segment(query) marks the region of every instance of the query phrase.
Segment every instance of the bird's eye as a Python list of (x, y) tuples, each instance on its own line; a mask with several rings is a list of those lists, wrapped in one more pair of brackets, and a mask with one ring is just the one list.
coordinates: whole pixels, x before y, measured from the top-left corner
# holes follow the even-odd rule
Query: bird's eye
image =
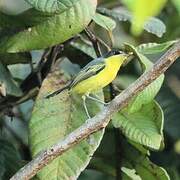
[(114, 50), (113, 54), (116, 55), (122, 54), (123, 52), (119, 50)]
[(123, 52), (118, 49), (112, 49), (112, 50), (108, 52), (105, 56), (105, 57), (109, 57), (115, 55), (123, 54)]

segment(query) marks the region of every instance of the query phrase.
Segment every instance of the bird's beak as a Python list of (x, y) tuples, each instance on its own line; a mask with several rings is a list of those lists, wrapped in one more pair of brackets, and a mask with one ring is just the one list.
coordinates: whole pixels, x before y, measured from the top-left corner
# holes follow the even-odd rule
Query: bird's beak
[(122, 65), (122, 66), (126, 66), (133, 58), (133, 52), (128, 52), (130, 53), (125, 54), (126, 58)]

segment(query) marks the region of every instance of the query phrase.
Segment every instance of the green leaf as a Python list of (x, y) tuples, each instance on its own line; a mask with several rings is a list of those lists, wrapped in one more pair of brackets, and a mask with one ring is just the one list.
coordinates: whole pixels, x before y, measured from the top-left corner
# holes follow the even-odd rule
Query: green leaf
[[(113, 10), (111, 10), (104, 8), (99, 8), (96, 10), (102, 14), (106, 15), (110, 17), (111, 17), (117, 21), (128, 21), (132, 23), (133, 23), (133, 17), (132, 13), (127, 10), (122, 8), (118, 8)], [(166, 27), (165, 25), (160, 19), (152, 17), (150, 17), (144, 22), (144, 26), (143, 27), (146, 31), (156, 35), (156, 36), (161, 37), (166, 31)]]
[(0, 62), (0, 91), (3, 90), (3, 94), (2, 92), (0, 92), (4, 95), (8, 94), (6, 95), (21, 96), (22, 94), (22, 92), (19, 87), (18, 87), (16, 83), (13, 79), (8, 69), (3, 65), (1, 61)]
[(8, 52), (12, 53), (25, 51), (29, 51), (35, 49), (43, 49), (56, 44), (61, 43), (67, 40), (75, 35), (80, 32), (88, 25), (95, 13), (96, 5), (96, 0), (93, 1), (89, 0), (72, 0), (71, 3), (71, 7), (67, 8), (59, 14), (49, 17), (36, 26), (31, 27), (12, 36), (5, 37), (1, 39), (0, 46), (0, 52)]
[(6, 180), (10, 178), (20, 167), (20, 156), (16, 149), (15, 149), (13, 145), (6, 141), (2, 139), (0, 139), (0, 179), (2, 180)]
[[(139, 111), (144, 104), (147, 104), (153, 100), (159, 91), (161, 87), (164, 80), (164, 75), (161, 75), (160, 77), (155, 80), (147, 87), (141, 92), (129, 103), (127, 108), (129, 113), (131, 113)], [(134, 54), (138, 59), (144, 72), (145, 72), (151, 68), (153, 64), (147, 57), (140, 53), (139, 53), (137, 49), (131, 45), (127, 45), (126, 43), (125, 48), (128, 50), (133, 52)]]
[(45, 12), (52, 13), (59, 13), (65, 11), (67, 9), (71, 8), (73, 3), (72, 1), (74, 0), (25, 0), (35, 8), (38, 10)]
[[(71, 132), (77, 128), (86, 121), (87, 117), (84, 109), (82, 103), (82, 98), (77, 95), (71, 95), (66, 91), (56, 96), (49, 99), (45, 99), (44, 97), (51, 92), (60, 87), (56, 85), (60, 83), (63, 85), (63, 82), (67, 79), (58, 71), (56, 71), (48, 77), (43, 83), (40, 93), (37, 98), (29, 125), (30, 133), (29, 141), (30, 141), (32, 155), (34, 157), (42, 150), (50, 146), (55, 143), (59, 140), (62, 139)], [(99, 145), (100, 142), (103, 135), (103, 130), (101, 130), (80, 143), (73, 147), (44, 168), (38, 175), (38, 179), (61, 179), (63, 180), (76, 179), (79, 175), (85, 168), (89, 162), (94, 152)], [(92, 117), (99, 111), (102, 106), (100, 104), (90, 100), (87, 100), (88, 109)], [(102, 96), (102, 93), (99, 94)]]
[(157, 43), (150, 43), (142, 44), (137, 47), (137, 51), (143, 54), (151, 54), (160, 53), (166, 50), (170, 47), (175, 43), (178, 41), (167, 41), (167, 42), (159, 44)]
[(123, 158), (122, 166), (127, 168), (130, 169), (134, 169), (136, 170), (136, 174), (140, 176), (142, 180), (170, 180), (169, 176), (166, 171), (166, 170), (161, 167), (158, 166), (153, 163), (149, 160), (149, 158), (142, 154), (131, 146), (124, 142), (123, 141), (123, 146), (125, 150), (123, 151), (125, 152)]
[[(25, 0), (35, 8), (38, 10), (45, 12), (52, 13), (60, 13), (67, 10), (68, 9), (70, 9), (73, 5), (75, 1), (76, 0)], [(94, 0), (91, 2), (96, 3), (96, 1)]]
[(163, 35), (166, 31), (166, 26), (160, 19), (153, 17), (149, 17), (144, 23), (143, 28), (148, 32), (154, 34), (158, 37), (159, 37), (159, 38), (163, 36)]
[(164, 118), (163, 113), (160, 107), (157, 102), (154, 101), (150, 103), (142, 106), (142, 107), (138, 112), (130, 113), (127, 111), (122, 111), (116, 114), (113, 118), (113, 124), (116, 128), (120, 128), (123, 133), (127, 137), (131, 140), (133, 141), (149, 147), (153, 149), (159, 149), (163, 141), (163, 131), (162, 133)]
[(132, 11), (133, 15), (133, 21), (131, 30), (134, 35), (140, 35), (143, 29), (144, 23), (149, 17), (158, 15), (162, 9), (165, 5), (167, 0), (153, 0), (149, 1), (139, 0), (131, 1), (133, 0), (123, 0), (123, 3)]
[(141, 160), (139, 164), (136, 165), (136, 170), (138, 174), (139, 174), (142, 179), (151, 180), (170, 180), (170, 178), (166, 171), (162, 167), (158, 167), (158, 166), (149, 161), (149, 159), (145, 158)]
[(94, 22), (108, 31), (112, 31), (116, 26), (116, 22), (110, 18), (106, 16), (102, 15), (98, 13), (97, 12), (93, 18)]

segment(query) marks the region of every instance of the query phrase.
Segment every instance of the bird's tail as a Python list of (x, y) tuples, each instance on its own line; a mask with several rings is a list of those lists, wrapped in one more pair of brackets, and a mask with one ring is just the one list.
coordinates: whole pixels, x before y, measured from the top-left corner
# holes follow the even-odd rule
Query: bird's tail
[(47, 97), (47, 99), (57, 95), (65, 90), (70, 88), (69, 84), (67, 85), (62, 88), (57, 90), (50, 94), (45, 97), (46, 99)]

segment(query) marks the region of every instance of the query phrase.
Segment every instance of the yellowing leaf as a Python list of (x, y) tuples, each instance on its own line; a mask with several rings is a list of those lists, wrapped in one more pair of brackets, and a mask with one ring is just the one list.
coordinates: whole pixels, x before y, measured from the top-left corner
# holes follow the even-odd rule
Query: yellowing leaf
[(133, 34), (135, 35), (139, 35), (142, 31), (143, 30), (144, 22), (150, 18), (151, 16), (155, 16), (159, 14), (159, 13), (162, 9), (164, 6), (166, 2), (166, 0), (153, 0), (149, 1), (143, 0), (133, 0), (135, 1), (129, 0), (123, 0), (124, 4), (132, 11), (134, 17), (133, 20), (132, 29), (131, 29)]
[(177, 10), (178, 10), (180, 16), (180, 0), (172, 0), (173, 3)]
[[(97, 11), (106, 16), (110, 17), (118, 22), (125, 21), (129, 21), (131, 24), (134, 21), (133, 16), (131, 12), (123, 8), (116, 8), (112, 10), (111, 10), (104, 8), (97, 8)], [(159, 37), (163, 37), (162, 36), (166, 31), (166, 27), (164, 23), (159, 19), (154, 17), (149, 17), (144, 23), (143, 29), (150, 33), (154, 34)]]

